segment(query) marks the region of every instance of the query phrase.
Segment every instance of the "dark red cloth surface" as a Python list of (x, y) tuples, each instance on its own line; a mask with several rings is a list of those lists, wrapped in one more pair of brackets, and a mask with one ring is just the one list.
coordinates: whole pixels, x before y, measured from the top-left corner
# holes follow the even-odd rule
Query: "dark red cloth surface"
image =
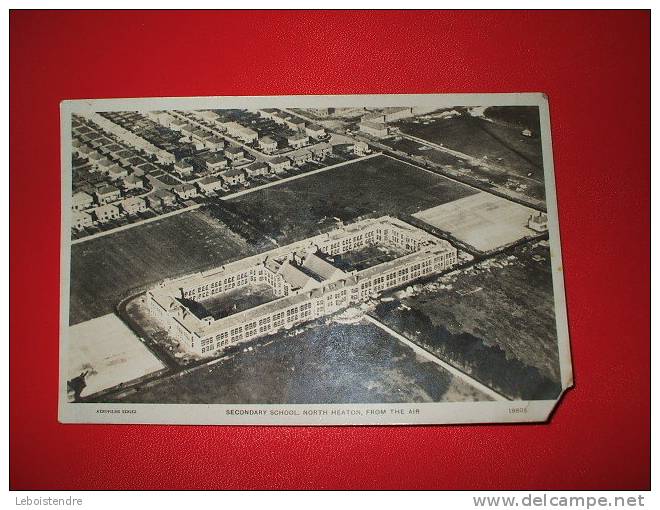
[[(11, 230), (10, 339), (10, 486), (15, 489), (338, 488), (560, 489), (642, 489), (650, 486), (650, 213), (650, 15), (645, 12), (109, 12), (20, 12), (10, 15), (10, 155)], [(576, 387), (566, 394), (548, 425), (307, 428), (64, 425), (57, 423), (60, 189), (59, 102), (64, 99), (119, 97), (385, 93), (538, 92), (549, 95), (568, 309)]]

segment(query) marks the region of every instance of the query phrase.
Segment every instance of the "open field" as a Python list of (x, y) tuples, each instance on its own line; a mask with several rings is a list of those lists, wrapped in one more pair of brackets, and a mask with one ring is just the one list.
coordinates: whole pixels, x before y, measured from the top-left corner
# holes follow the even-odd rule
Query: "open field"
[[(424, 286), (422, 292), (400, 300), (410, 310), (381, 307), (377, 311), (377, 318), (405, 336), (440, 353), (442, 358), (454, 357), (457, 364), (464, 362), (473, 370), (472, 376), (495, 388), (491, 382), (509, 390), (504, 392), (514, 397), (524, 394), (535, 398), (552, 393), (552, 385), (559, 386), (559, 367), (549, 251), (545, 241), (532, 246), (526, 245), (515, 249), (512, 255), (501, 255), (468, 268), (445, 275)], [(523, 384), (538, 384), (541, 391)], [(493, 382), (483, 378), (493, 377)]]
[[(503, 185), (513, 188), (521, 186), (522, 192), (535, 199), (545, 200), (545, 191), (541, 142), (537, 130), (532, 138), (521, 135), (521, 128), (498, 121), (464, 115), (456, 117), (423, 122), (415, 121), (402, 121), (396, 124), (403, 132), (463, 153), (489, 165), (489, 168), (470, 165), (470, 170), (476, 177), (491, 179), (496, 185)], [(442, 164), (453, 164), (436, 150), (420, 151), (418, 146), (411, 143), (412, 153)]]
[(450, 233), (458, 239), (483, 252), (487, 252), (509, 244), (526, 237), (539, 234), (526, 226), (531, 214), (537, 212), (532, 209), (488, 193), (483, 192), (416, 213), (415, 217), (437, 228)]
[(85, 386), (80, 395), (84, 397), (119, 384), (134, 380), (164, 368), (163, 364), (148, 350), (128, 327), (113, 313), (74, 326), (69, 329), (69, 339), (67, 357), (67, 361), (63, 366), (67, 369), (66, 378), (68, 382), (84, 373)]
[(223, 225), (199, 210), (194, 210), (71, 246), (71, 277), (70, 324), (74, 324), (112, 312), (119, 301), (134, 291), (146, 288), (167, 277), (171, 277), (218, 265), (254, 254), (253, 248), (242, 238)]
[(365, 215), (396, 215), (400, 213), (410, 214), (476, 193), (476, 190), (394, 159), (380, 156), (341, 167), (228, 200), (223, 206), (250, 222), (250, 227), (275, 238), (283, 245), (329, 229), (336, 224), (337, 219), (348, 222)]
[(172, 378), (121, 398), (121, 402), (172, 403), (350, 403), (415, 402), (487, 400), (486, 396), (454, 377), (436, 364), (420, 358), (409, 348), (378, 328), (370, 324), (348, 325), (315, 325), (296, 335), (277, 339), (267, 338), (264, 344), (253, 344), (253, 350), (242, 352), (217, 364), (199, 369), (180, 377)]

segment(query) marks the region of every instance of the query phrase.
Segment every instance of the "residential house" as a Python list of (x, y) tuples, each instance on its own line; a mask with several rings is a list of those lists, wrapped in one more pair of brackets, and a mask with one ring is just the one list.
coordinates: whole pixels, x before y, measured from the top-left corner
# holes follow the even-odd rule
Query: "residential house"
[(210, 193), (220, 189), (222, 189), (222, 181), (220, 178), (213, 176), (207, 176), (197, 181), (200, 191), (206, 193)]
[(204, 140), (205, 147), (210, 150), (215, 152), (219, 151), (223, 149), (225, 144), (224, 139), (218, 136), (210, 134), (206, 136)]
[(144, 186), (144, 180), (133, 174), (130, 175), (125, 177), (124, 178), (123, 182), (125, 189), (129, 190), (143, 188)]
[(216, 172), (222, 169), (227, 167), (228, 163), (227, 159), (217, 154), (213, 154), (206, 158), (205, 159), (207, 169), (212, 172)]
[(205, 141), (206, 137), (208, 136), (207, 132), (200, 128), (194, 130), (191, 134), (191, 139), (197, 150), (201, 150), (206, 148)]
[(313, 138), (319, 139), (325, 137), (326, 133), (325, 128), (316, 124), (311, 124), (305, 127), (305, 131), (307, 135)]
[(309, 143), (309, 137), (302, 133), (297, 133), (288, 137), (288, 143), (291, 147), (295, 149), (303, 147)]
[(178, 161), (174, 163), (174, 172), (178, 174), (179, 176), (184, 177), (188, 177), (192, 174), (193, 170), (193, 166), (189, 163), (184, 161)]
[(275, 152), (277, 149), (277, 142), (272, 138), (267, 136), (259, 140), (259, 145), (263, 152), (269, 154)]
[(269, 165), (264, 162), (254, 162), (246, 167), (245, 169), (248, 177), (263, 176), (268, 175), (270, 171)]
[(175, 186), (172, 190), (180, 199), (185, 200), (198, 196), (198, 192), (196, 187), (192, 184), (185, 183), (187, 184), (182, 184)]
[(240, 169), (230, 169), (221, 173), (220, 176), (224, 182), (228, 185), (236, 185), (241, 184), (246, 182), (245, 173)]
[(313, 153), (309, 150), (302, 150), (290, 156), (293, 164), (299, 166), (305, 164), (313, 159)]
[(176, 196), (168, 190), (160, 189), (155, 191), (151, 194), (146, 197), (150, 207), (155, 208), (172, 206), (176, 204)]
[(323, 159), (332, 153), (332, 148), (331, 144), (325, 142), (316, 145), (311, 148), (311, 150), (315, 159)]
[(305, 131), (305, 122), (301, 119), (297, 117), (288, 117), (290, 118), (286, 119), (285, 124), (291, 129), (295, 131)]
[(281, 173), (286, 171), (286, 170), (291, 168), (291, 161), (287, 158), (283, 156), (277, 156), (269, 161), (268, 163), (271, 167), (271, 171), (275, 173)]
[(72, 214), (72, 227), (77, 230), (91, 226), (92, 226), (93, 222), (93, 218), (89, 213), (82, 211), (78, 210), (74, 210)]
[(97, 162), (95, 166), (100, 171), (105, 174), (109, 174), (109, 170), (113, 167), (117, 165), (116, 164), (110, 160), (106, 158), (104, 158)]
[(232, 161), (236, 161), (244, 158), (244, 150), (240, 147), (236, 147), (232, 146), (227, 148), (224, 151), (225, 155)]
[(93, 202), (93, 197), (87, 193), (81, 191), (76, 193), (72, 197), (72, 209), (75, 211), (80, 211), (88, 208), (92, 206)]
[(119, 208), (115, 205), (111, 204), (108, 204), (97, 207), (94, 211), (94, 213), (98, 222), (103, 223), (119, 218), (121, 214)]
[(290, 116), (282, 112), (277, 112), (272, 115), (272, 120), (281, 125), (286, 125), (287, 122), (290, 117)]
[(111, 185), (105, 185), (100, 188), (95, 192), (96, 194), (97, 202), (102, 205), (115, 201), (121, 198), (121, 194), (120, 190), (115, 187)]
[(127, 169), (115, 164), (111, 166), (108, 170), (108, 176), (112, 179), (118, 179), (126, 177), (128, 173)]
[(359, 141), (354, 144), (353, 149), (354, 154), (358, 155), (359, 156), (364, 156), (370, 153), (371, 152), (369, 148), (368, 144), (362, 141)]
[(90, 153), (87, 157), (92, 166), (90, 170), (93, 171), (100, 171), (99, 165), (100, 161), (104, 160), (104, 158), (99, 152), (93, 151), (95, 152)]
[(145, 200), (140, 197), (130, 197), (125, 199), (120, 203), (121, 207), (127, 214), (132, 215), (142, 212), (144, 212), (148, 209)]

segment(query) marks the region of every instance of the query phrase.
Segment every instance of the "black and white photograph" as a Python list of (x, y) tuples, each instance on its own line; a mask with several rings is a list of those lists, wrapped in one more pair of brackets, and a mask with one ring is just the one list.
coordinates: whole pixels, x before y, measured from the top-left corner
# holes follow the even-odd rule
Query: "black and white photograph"
[(74, 100), (62, 102), (62, 259), (60, 369), (60, 421), (90, 423), (276, 424), (389, 424), (545, 421), (572, 379), (547, 100), (543, 94), (437, 95), (308, 96)]

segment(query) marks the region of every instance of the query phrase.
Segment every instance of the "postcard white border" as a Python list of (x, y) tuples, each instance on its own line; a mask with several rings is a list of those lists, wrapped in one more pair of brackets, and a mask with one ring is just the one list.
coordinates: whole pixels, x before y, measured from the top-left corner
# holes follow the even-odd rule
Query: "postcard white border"
[[(539, 422), (547, 420), (566, 390), (573, 385), (573, 378), (565, 295), (557, 203), (547, 95), (540, 93), (495, 93), (485, 94), (304, 95), (290, 96), (224, 96), (210, 97), (68, 100), (61, 102), (61, 168), (62, 173), (61, 204), (61, 268), (59, 422), (64, 423), (241, 425), (386, 425)], [(556, 400), (498, 402), (381, 404), (260, 404), (256, 405), (226, 404), (130, 404), (68, 403), (63, 366), (68, 348), (71, 238), (71, 114), (104, 111), (142, 111), (176, 109), (185, 110), (238, 108), (254, 109), (267, 108), (380, 107), (389, 106), (432, 106), (437, 108), (459, 106), (539, 106), (554, 296), (562, 392)], [(384, 410), (386, 414), (369, 414), (377, 410)], [(314, 414), (308, 413), (323, 410), (328, 413)]]

